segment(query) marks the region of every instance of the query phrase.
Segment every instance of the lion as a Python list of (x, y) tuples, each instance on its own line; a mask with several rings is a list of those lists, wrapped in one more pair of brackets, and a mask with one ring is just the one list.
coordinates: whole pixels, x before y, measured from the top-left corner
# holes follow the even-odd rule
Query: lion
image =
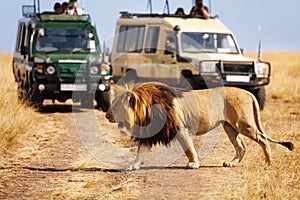
[(255, 97), (249, 92), (243, 89), (232, 87), (224, 87), (201, 90), (185, 90), (171, 87), (162, 83), (154, 82), (150, 82), (137, 85), (132, 85), (118, 86), (117, 94), (106, 114), (106, 118), (111, 122), (117, 122), (119, 127), (127, 131), (137, 143), (138, 147), (136, 159), (132, 165), (128, 166), (127, 170), (136, 170), (140, 168), (144, 161), (146, 154), (151, 151), (154, 145), (163, 145), (168, 146), (176, 138), (182, 147), (188, 159), (187, 168), (195, 169), (200, 167), (200, 163), (193, 143), (192, 134), (200, 135), (204, 134), (220, 125), (222, 125), (236, 152), (235, 156), (232, 160), (223, 163), (223, 167), (232, 167), (240, 163), (244, 156), (246, 151), (245, 145), (240, 134), (245, 136), (257, 142), (262, 148), (265, 156), (265, 160), (267, 164), (271, 165), (271, 150), (268, 142), (280, 144), (292, 151), (294, 147), (291, 142), (278, 141), (273, 139), (265, 133), (261, 125), (259, 105)]

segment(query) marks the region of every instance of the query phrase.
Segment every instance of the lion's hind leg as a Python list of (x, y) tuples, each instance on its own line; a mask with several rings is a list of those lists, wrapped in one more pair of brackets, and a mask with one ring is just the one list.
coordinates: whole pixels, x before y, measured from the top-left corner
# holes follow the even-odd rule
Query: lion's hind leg
[(234, 147), (236, 151), (236, 154), (232, 161), (228, 162), (224, 162), (223, 165), (225, 167), (232, 167), (237, 165), (243, 158), (246, 151), (246, 148), (242, 139), (239, 135), (239, 133), (227, 123), (225, 121), (224, 128), (224, 129)]
[(256, 142), (262, 147), (265, 157), (265, 161), (269, 166), (271, 163), (271, 151), (267, 136), (264, 134), (257, 128), (253, 126), (250, 126), (248, 125), (252, 123), (240, 123), (239, 125), (238, 132), (243, 135), (248, 137)]

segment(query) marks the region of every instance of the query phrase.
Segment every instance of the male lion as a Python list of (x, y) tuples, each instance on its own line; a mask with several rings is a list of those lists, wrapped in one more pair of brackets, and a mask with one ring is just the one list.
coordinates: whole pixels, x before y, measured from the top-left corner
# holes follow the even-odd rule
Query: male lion
[(194, 132), (198, 135), (204, 134), (220, 125), (222, 125), (236, 151), (236, 154), (232, 161), (223, 163), (223, 167), (229, 167), (236, 166), (242, 159), (246, 150), (245, 146), (239, 134), (246, 136), (257, 142), (262, 148), (264, 152), (266, 163), (271, 164), (271, 153), (268, 141), (286, 146), (289, 150), (293, 150), (293, 144), (290, 142), (285, 142), (277, 141), (271, 138), (263, 131), (260, 120), (260, 112), (258, 103), (255, 97), (249, 92), (245, 90), (233, 87), (216, 88), (214, 89), (185, 91), (172, 88), (164, 84), (155, 82), (151, 82), (133, 86), (127, 85), (118, 89), (123, 90), (121, 94), (117, 93), (116, 97), (113, 101), (111, 107), (105, 117), (111, 122), (118, 122), (118, 126), (127, 130), (138, 144), (138, 149), (137, 156), (133, 164), (127, 168), (130, 170), (139, 169), (143, 163), (146, 153), (150, 152), (152, 147), (157, 144), (168, 145), (175, 138), (177, 138), (189, 160), (186, 168), (199, 168), (200, 164), (190, 133)]

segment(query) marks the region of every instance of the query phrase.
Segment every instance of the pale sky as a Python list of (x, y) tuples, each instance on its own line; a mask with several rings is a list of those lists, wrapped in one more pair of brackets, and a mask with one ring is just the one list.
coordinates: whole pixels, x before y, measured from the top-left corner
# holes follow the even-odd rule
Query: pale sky
[[(211, 13), (213, 16), (218, 15), (220, 20), (234, 32), (240, 47), (247, 51), (257, 51), (259, 39), (262, 41), (262, 51), (293, 51), (300, 50), (300, 17), (299, 13), (300, 5), (300, 0), (294, 0), (283, 1), (269, 0), (211, 0)], [(115, 27), (120, 11), (126, 11), (134, 13), (144, 13), (149, 12), (147, 5), (148, 0), (84, 0), (85, 4), (84, 8), (86, 13), (90, 14), (96, 24), (100, 39), (109, 42), (115, 33)], [(16, 38), (17, 22), (22, 15), (20, 6), (33, 4), (33, 0), (15, 0), (11, 1), (2, 1), (0, 16), (1, 23), (0, 52), (13, 52)], [(193, 4), (193, 0), (169, 0), (170, 10), (171, 13), (175, 12), (177, 7), (183, 7), (188, 14)], [(164, 13), (164, 8), (165, 0), (152, 0), (153, 10), (154, 13)], [(41, 4), (41, 11), (52, 10), (55, 2), (60, 2), (65, 1), (49, 0), (40, 0)], [(209, 6), (209, 0), (204, 0), (204, 4)]]

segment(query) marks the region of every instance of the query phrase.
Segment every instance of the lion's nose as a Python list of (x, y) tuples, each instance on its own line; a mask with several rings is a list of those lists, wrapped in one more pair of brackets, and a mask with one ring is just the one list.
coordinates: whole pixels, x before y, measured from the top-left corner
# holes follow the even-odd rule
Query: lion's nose
[(111, 114), (108, 112), (107, 112), (105, 116), (108, 120), (109, 119)]

